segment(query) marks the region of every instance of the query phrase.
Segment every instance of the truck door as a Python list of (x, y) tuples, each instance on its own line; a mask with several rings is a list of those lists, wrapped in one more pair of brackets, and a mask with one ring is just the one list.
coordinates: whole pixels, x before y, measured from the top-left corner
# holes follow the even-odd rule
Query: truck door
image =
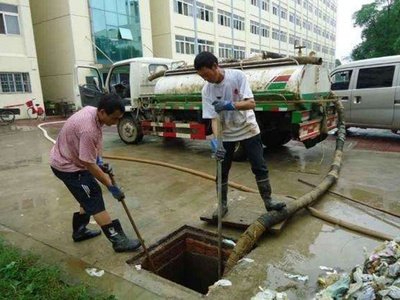
[(378, 126), (389, 126), (393, 123), (394, 107), (394, 102), (396, 87), (393, 86), (395, 70), (395, 65), (388, 65), (386, 66), (381, 66), (361, 68), (358, 69), (357, 80), (355, 88), (352, 93), (351, 98), (351, 122), (359, 124), (371, 125), (371, 127)]
[(102, 95), (104, 95), (103, 84), (102, 78), (97, 68), (89, 66), (76, 66), (76, 74), (78, 90), (77, 92), (78, 100), (77, 102), (81, 102), (77, 106), (83, 107), (88, 105), (93, 106), (97, 106), (98, 103)]
[(118, 94), (124, 101), (126, 105), (130, 105), (131, 93), (130, 67), (130, 63), (125, 63), (127, 64), (116, 65), (110, 70), (108, 75), (107, 82), (107, 87), (110, 92)]
[(352, 90), (351, 79), (353, 75), (353, 69), (349, 69), (347, 70), (342, 70), (335, 72), (331, 75), (331, 90), (334, 91), (341, 101), (344, 107), (345, 117), (345, 121), (351, 122), (351, 110), (350, 112), (351, 107), (350, 102)]

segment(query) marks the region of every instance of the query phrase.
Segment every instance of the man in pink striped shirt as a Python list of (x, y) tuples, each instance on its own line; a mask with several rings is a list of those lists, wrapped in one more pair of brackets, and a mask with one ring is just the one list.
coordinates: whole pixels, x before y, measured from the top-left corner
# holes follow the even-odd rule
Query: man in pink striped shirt
[(125, 108), (120, 97), (115, 94), (107, 94), (102, 97), (97, 108), (89, 106), (85, 107), (70, 117), (63, 126), (51, 151), (51, 168), (53, 172), (66, 186), (80, 205), (80, 211), (73, 214), (73, 232), (72, 237), (75, 242), (86, 240), (100, 235), (101, 231), (87, 229), (91, 214), (112, 244), (115, 252), (134, 251), (141, 246), (137, 239), (129, 239), (125, 234), (118, 219), (112, 220), (105, 207), (101, 188), (97, 180), (107, 187), (114, 197), (120, 201), (124, 195), (117, 185), (113, 185), (107, 169), (102, 163), (101, 157), (102, 145), (102, 125), (110, 126), (116, 124), (123, 115)]

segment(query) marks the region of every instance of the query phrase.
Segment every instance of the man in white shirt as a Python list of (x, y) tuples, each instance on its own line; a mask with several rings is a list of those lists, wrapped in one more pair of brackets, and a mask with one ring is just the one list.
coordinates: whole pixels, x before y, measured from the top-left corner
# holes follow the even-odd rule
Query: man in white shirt
[[(202, 52), (195, 57), (194, 66), (200, 76), (207, 81), (202, 90), (202, 113), (203, 118), (212, 120), (212, 128), (214, 137), (211, 141), (211, 146), (215, 154), (216, 159), (222, 161), (222, 188), (221, 192), (222, 196), (223, 216), (227, 213), (228, 209), (227, 205), (228, 177), (231, 164), (236, 143), (239, 142), (243, 145), (251, 165), (252, 171), (255, 176), (258, 188), (265, 205), (267, 211), (274, 210), (281, 210), (287, 205), (283, 202), (278, 202), (271, 199), (271, 188), (269, 179), (267, 166), (263, 156), (263, 147), (260, 135), (260, 130), (253, 110), (255, 107), (255, 101), (246, 76), (242, 71), (233, 69), (223, 69), (219, 67), (217, 58), (211, 52)], [(222, 130), (223, 149), (217, 149), (217, 136), (219, 119), (221, 120)], [(212, 218), (217, 219), (217, 211), (215, 211)]]

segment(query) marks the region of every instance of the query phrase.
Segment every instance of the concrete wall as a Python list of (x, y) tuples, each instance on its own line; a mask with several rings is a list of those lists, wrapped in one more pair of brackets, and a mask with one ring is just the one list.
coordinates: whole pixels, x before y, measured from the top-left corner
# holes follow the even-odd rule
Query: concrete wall
[(153, 51), (152, 28), (152, 21), (153, 17), (151, 15), (150, 2), (152, 2), (153, 1), (145, 0), (139, 0), (140, 23), (141, 29), (142, 46), (143, 52), (143, 57), (153, 57), (154, 55)]
[[(152, 33), (152, 35), (154, 54), (155, 57), (176, 58), (174, 55), (175, 53), (175, 48), (174, 41), (175, 37), (172, 31), (172, 23), (173, 5), (172, 1), (160, 0), (151, 0), (150, 3)], [(186, 24), (187, 26), (191, 24)]]
[[(18, 14), (20, 31), (20, 35), (10, 35), (0, 34), (0, 72), (25, 72), (29, 73), (32, 91), (31, 93), (0, 93), (0, 107), (8, 105), (21, 104), (32, 98), (36, 98), (36, 103), (39, 103), (43, 108), (43, 100), (41, 84), (34, 38), (32, 25), (30, 5), (28, 0), (1, 0), (2, 3), (10, 4), (18, 6)], [(27, 118), (26, 106), (21, 106), (21, 115), (16, 118)]]
[(37, 46), (38, 58), (44, 97), (46, 100), (59, 101), (63, 99), (71, 101), (74, 97), (73, 82), (73, 76), (75, 56), (75, 48), (72, 31), (73, 29), (71, 15), (70, 1), (60, 0), (31, 0), (32, 15), (35, 38)]

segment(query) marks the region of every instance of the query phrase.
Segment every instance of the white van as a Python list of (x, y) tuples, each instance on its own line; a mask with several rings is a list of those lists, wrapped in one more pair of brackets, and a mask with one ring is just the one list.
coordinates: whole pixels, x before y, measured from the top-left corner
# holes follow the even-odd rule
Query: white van
[(361, 60), (339, 66), (331, 72), (332, 91), (341, 99), (345, 109), (345, 119), (347, 127), (376, 128), (390, 129), (396, 133), (400, 128), (400, 55)]

